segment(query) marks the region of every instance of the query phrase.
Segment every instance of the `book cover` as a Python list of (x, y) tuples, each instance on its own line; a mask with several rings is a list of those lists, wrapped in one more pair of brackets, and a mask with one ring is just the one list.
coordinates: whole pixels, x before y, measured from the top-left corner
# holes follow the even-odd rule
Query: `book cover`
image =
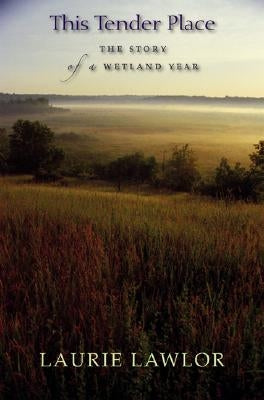
[(140, 1), (38, 0), (0, 0), (0, 288), (0, 400), (19, 400), (111, 400), (119, 398), (129, 400), (259, 400), (264, 398), (264, 194), (264, 141), (263, 26), (264, 8), (261, 0)]

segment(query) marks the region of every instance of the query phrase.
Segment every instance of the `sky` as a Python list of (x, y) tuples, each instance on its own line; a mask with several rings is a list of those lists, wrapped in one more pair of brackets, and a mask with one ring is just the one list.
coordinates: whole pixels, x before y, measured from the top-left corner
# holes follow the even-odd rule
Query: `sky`
[[(220, 96), (245, 96), (260, 97), (264, 96), (264, 81), (263, 77), (264, 63), (263, 41), (264, 37), (264, 4), (262, 0), (150, 0), (146, 2), (139, 0), (128, 1), (124, 0), (45, 0), (0, 0), (0, 49), (1, 53), (0, 72), (0, 92), (17, 93), (46, 93), (92, 95), (112, 95), (131, 94), (154, 95), (197, 95)], [(136, 14), (140, 14), (146, 19), (156, 19), (164, 21), (158, 32), (99, 32), (93, 15), (106, 15), (112, 19), (134, 19)], [(217, 22), (216, 32), (181, 32), (177, 29), (173, 33), (167, 30), (167, 16), (181, 14), (187, 19), (211, 19)], [(75, 32), (54, 31), (49, 15), (65, 14), (72, 19), (77, 16), (89, 20), (90, 30)], [(152, 71), (105, 72), (102, 63), (127, 63), (135, 65), (149, 63), (160, 63), (166, 67), (162, 72)], [(129, 53), (129, 47), (137, 45), (167, 46), (166, 54), (135, 55)], [(177, 72), (168, 70), (168, 63), (200, 64), (200, 72)], [(69, 76), (68, 65), (75, 65), (83, 54), (88, 54), (79, 71), (69, 82), (61, 82)], [(102, 54), (99, 50), (100, 45), (123, 45), (124, 54)], [(96, 71), (88, 70), (93, 63), (97, 66)]]

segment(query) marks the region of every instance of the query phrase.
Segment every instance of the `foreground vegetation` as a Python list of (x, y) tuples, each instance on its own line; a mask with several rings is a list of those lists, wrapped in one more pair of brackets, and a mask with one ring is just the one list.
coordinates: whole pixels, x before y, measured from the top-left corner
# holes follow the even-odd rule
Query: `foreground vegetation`
[[(263, 340), (264, 312), (263, 304), (264, 286), (264, 206), (260, 204), (229, 203), (207, 200), (187, 194), (146, 196), (121, 193), (110, 193), (107, 188), (99, 190), (58, 188), (10, 183), (9, 179), (2, 179), (0, 189), (0, 224), (1, 356), (0, 369), (4, 382), (0, 387), (3, 399), (134, 399), (150, 400), (155, 399), (238, 399), (245, 400), (262, 399), (264, 395), (263, 382), (264, 345)], [(224, 353), (225, 368), (146, 368), (96, 369), (74, 368), (40, 369), (39, 354), (42, 350), (52, 354), (83, 351), (158, 352), (209, 352), (216, 351)]]

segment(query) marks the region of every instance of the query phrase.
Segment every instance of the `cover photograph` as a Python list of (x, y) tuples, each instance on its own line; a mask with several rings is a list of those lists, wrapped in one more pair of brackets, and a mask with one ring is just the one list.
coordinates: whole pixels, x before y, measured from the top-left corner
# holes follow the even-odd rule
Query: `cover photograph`
[(0, 400), (264, 400), (264, 12), (263, 0), (151, 0), (147, 2), (122, 0), (0, 0)]

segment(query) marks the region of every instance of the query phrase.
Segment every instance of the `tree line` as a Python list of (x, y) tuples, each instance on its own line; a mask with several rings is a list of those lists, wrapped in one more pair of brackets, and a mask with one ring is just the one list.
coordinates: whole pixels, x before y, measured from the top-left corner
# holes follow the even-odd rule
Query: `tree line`
[[(120, 191), (125, 183), (142, 184), (147, 183), (159, 188), (167, 188), (173, 191), (195, 192), (217, 198), (235, 200), (258, 201), (262, 198), (264, 190), (264, 139), (257, 144), (255, 144), (253, 153), (249, 155), (250, 159), (250, 167), (246, 168), (237, 163), (232, 167), (226, 158), (222, 158), (220, 163), (214, 171), (211, 178), (207, 181), (202, 178), (197, 167), (197, 160), (193, 151), (188, 144), (175, 147), (170, 157), (166, 162), (158, 163), (154, 156), (146, 157), (140, 152), (123, 156), (105, 164), (99, 163), (91, 164), (89, 178), (101, 179), (113, 182)], [(55, 145), (55, 136), (52, 130), (38, 121), (19, 120), (12, 126), (12, 132), (9, 136), (4, 129), (0, 129), (0, 173), (33, 174), (35, 180), (45, 182), (61, 179), (65, 174), (62, 165), (65, 160), (65, 154), (63, 150)], [(80, 170), (72, 168), (70, 175), (79, 176)]]

